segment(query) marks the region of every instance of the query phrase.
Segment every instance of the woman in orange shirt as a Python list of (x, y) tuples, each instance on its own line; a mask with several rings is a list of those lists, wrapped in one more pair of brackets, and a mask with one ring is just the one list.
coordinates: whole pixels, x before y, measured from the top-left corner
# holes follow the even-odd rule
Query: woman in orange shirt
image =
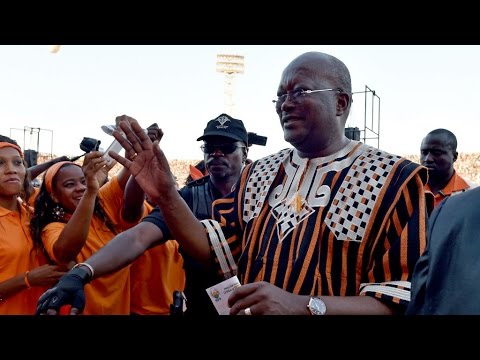
[(35, 314), (38, 297), (47, 289), (55, 284), (66, 269), (61, 269), (57, 266), (47, 264), (40, 248), (34, 246), (29, 230), (30, 217), (33, 209), (26, 204), (33, 190), (30, 181), (21, 149), (13, 139), (0, 135), (0, 315), (31, 315)]
[[(44, 246), (46, 252), (52, 261), (59, 264), (67, 264), (72, 260), (79, 264), (101, 248), (117, 234), (127, 228), (134, 225), (123, 222), (119, 216), (123, 200), (123, 190), (129, 175), (127, 171), (122, 169), (119, 175), (114, 177), (101, 187), (97, 174), (106, 164), (101, 151), (93, 151), (86, 155), (83, 169), (77, 164), (70, 162), (61, 162), (54, 165), (47, 170), (39, 193), (35, 202), (35, 214), (33, 218), (31, 227), (34, 239), (40, 246)], [(129, 314), (130, 282), (129, 269), (125, 268), (110, 275), (94, 280), (86, 289), (87, 304), (84, 314), (91, 315), (114, 314)]]
[[(139, 222), (125, 222), (121, 216), (125, 186), (130, 175), (129, 171), (124, 168), (115, 176), (105, 184), (101, 179), (102, 171), (106, 177), (109, 167), (101, 151), (93, 151), (85, 155), (83, 166), (68, 161), (60, 162), (50, 167), (45, 173), (44, 179), (35, 203), (35, 212), (31, 227), (34, 240), (44, 248), (52, 261), (59, 264), (67, 264), (72, 260), (82, 267), (83, 262), (107, 243), (117, 234)], [(89, 315), (130, 315), (130, 272), (128, 267), (94, 280), (85, 289), (87, 303), (84, 314)], [(132, 196), (144, 198), (144, 194), (140, 188), (139, 193), (128, 193)], [(140, 212), (143, 204), (139, 203)], [(123, 116), (119, 118), (130, 118)]]

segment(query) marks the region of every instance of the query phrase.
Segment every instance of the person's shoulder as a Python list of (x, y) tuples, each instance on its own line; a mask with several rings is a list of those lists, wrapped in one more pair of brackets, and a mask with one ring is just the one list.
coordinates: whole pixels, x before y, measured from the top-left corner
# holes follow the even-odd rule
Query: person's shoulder
[(480, 186), (476, 183), (467, 179), (464, 179), (464, 181), (468, 184), (469, 188), (469, 190), (479, 187)]
[(285, 148), (275, 153), (268, 155), (256, 160), (249, 164), (245, 166), (242, 172), (243, 176), (251, 177), (255, 177), (265, 173), (265, 171), (270, 171), (271, 173), (275, 173), (279, 166), (292, 152), (294, 148)]
[(268, 155), (265, 156), (257, 160), (253, 161), (253, 164), (264, 163), (269, 163), (278, 161), (283, 159), (286, 155), (290, 154), (293, 150), (293, 148), (285, 148), (275, 153)]
[(369, 153), (374, 154), (378, 157), (392, 159), (399, 160), (406, 159), (401, 156), (373, 146), (364, 143), (360, 143), (363, 150), (365, 152)]
[(480, 187), (476, 185), (476, 187), (470, 189), (466, 191), (461, 192), (453, 196), (449, 196), (443, 201), (447, 204), (447, 199), (450, 206), (454, 205), (467, 204), (465, 201), (469, 203), (475, 204), (475, 207), (479, 202), (480, 204)]
[(393, 176), (397, 178), (397, 184), (403, 184), (408, 181), (414, 181), (415, 176), (419, 176), (424, 186), (427, 182), (428, 176), (427, 168), (402, 156), (368, 145), (362, 143), (363, 153), (366, 157), (371, 158), (376, 164), (376, 166), (388, 171)]
[(378, 159), (382, 159), (382, 161), (392, 164), (398, 164), (403, 167), (407, 167), (413, 171), (416, 171), (424, 168), (426, 173), (426, 168), (418, 163), (412, 161), (403, 156), (386, 151), (385, 150), (362, 143), (361, 145), (363, 148), (364, 153), (369, 153), (371, 157), (372, 155)]
[(199, 179), (190, 181), (190, 182), (185, 185), (186, 188), (191, 188), (195, 187), (202, 186), (207, 183), (208, 183), (210, 176), (208, 175), (205, 176)]
[(479, 209), (478, 205), (480, 202), (480, 187), (476, 187), (476, 188), (461, 192), (456, 193), (448, 196), (439, 203), (433, 210), (431, 217), (442, 217), (446, 220), (448, 219), (447, 223), (452, 223), (453, 219), (456, 218), (472, 217), (477, 218), (477, 214)]

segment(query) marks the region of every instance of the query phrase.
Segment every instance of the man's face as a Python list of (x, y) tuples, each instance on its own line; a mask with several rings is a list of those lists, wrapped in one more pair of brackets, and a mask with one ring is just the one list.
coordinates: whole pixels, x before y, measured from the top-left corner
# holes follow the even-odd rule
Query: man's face
[(282, 126), (284, 134), (284, 139), (300, 151), (309, 152), (328, 147), (330, 144), (338, 139), (338, 133), (343, 134), (342, 125), (337, 118), (337, 91), (332, 91), (318, 92), (295, 97), (294, 92), (301, 89), (308, 90), (317, 90), (322, 89), (335, 88), (335, 86), (319, 76), (305, 64), (300, 64), (299, 66), (289, 67), (283, 73), (277, 92), (277, 97), (288, 93), (288, 97), (276, 105), (276, 110)]
[(454, 171), (453, 164), (457, 158), (457, 152), (452, 149), (448, 141), (447, 137), (441, 134), (431, 134), (426, 136), (422, 142), (420, 152), (420, 163), (428, 168), (429, 178), (429, 182), (442, 181), (450, 178)]
[(218, 179), (233, 177), (238, 177), (244, 162), (246, 150), (246, 146), (243, 142), (223, 136), (212, 136), (205, 139), (203, 144), (204, 152), (204, 159), (208, 172), (213, 178)]

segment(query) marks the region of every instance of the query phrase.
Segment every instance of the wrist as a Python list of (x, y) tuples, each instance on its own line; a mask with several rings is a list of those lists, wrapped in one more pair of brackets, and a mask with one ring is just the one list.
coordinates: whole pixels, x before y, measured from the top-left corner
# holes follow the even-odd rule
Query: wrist
[(175, 209), (177, 201), (182, 198), (181, 197), (177, 189), (173, 186), (172, 187), (168, 189), (169, 190), (156, 197), (150, 197), (150, 194), (149, 196), (153, 203), (154, 203), (160, 207), (166, 206), (171, 209)]
[(24, 282), (27, 288), (31, 288), (32, 287), (30, 282), (28, 278), (28, 275), (30, 271), (26, 271), (24, 275)]
[(72, 269), (70, 271), (71, 274), (75, 274), (79, 276), (82, 280), (83, 283), (85, 284), (89, 282), (93, 279), (94, 273), (93, 267), (89, 264), (85, 263), (79, 263), (75, 265), (74, 265)]
[(318, 297), (314, 296), (309, 297), (309, 302), (307, 306), (312, 316), (313, 315), (325, 315), (325, 314), (327, 310), (326, 305), (324, 301)]

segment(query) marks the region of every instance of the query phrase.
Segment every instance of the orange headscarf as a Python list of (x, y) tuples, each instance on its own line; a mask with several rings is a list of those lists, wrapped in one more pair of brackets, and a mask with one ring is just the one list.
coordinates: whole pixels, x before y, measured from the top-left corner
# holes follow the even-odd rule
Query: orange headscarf
[(22, 151), (20, 147), (14, 144), (7, 142), (0, 142), (0, 148), (9, 147), (11, 147), (15, 149), (19, 152), (21, 157), (24, 158), (23, 152)]
[(50, 196), (52, 196), (52, 185), (53, 179), (61, 167), (66, 164), (72, 164), (80, 167), (80, 165), (70, 161), (60, 161), (48, 168), (45, 174), (44, 180), (46, 188), (47, 191)]

